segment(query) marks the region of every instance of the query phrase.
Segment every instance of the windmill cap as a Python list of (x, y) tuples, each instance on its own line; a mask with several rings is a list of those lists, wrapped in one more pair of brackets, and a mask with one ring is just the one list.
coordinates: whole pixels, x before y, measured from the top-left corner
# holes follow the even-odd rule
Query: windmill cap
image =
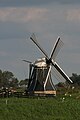
[(46, 59), (44, 58), (39, 58), (41, 59), (37, 59), (34, 64), (38, 67), (46, 67), (47, 66), (46, 61)]

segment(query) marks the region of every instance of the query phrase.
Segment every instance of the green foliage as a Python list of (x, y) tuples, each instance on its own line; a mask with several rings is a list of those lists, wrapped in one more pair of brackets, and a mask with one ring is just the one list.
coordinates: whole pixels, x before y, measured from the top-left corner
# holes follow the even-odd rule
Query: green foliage
[(22, 85), (27, 85), (28, 83), (28, 79), (24, 79), (26, 80), (21, 80), (19, 83), (20, 87)]
[(63, 102), (63, 97), (65, 96), (60, 96), (62, 97), (50, 98), (46, 98), (42, 99), (38, 98), (31, 99), (33, 98), (13, 98), (7, 99), (7, 105), (6, 103), (6, 99), (0, 99), (0, 120), (80, 120), (80, 100), (77, 99), (76, 96), (69, 97), (69, 96), (64, 98), (66, 99)]
[(18, 79), (14, 77), (13, 73), (8, 71), (3, 71), (3, 73), (0, 69), (0, 88), (3, 87), (16, 87), (18, 84)]
[(10, 81), (9, 86), (16, 88), (15, 87), (17, 88), (18, 84), (18, 79), (16, 78), (14, 78)]
[(3, 87), (9, 87), (7, 88), (12, 87), (17, 88), (19, 84), (20, 86), (23, 85), (27, 85), (28, 83), (28, 79), (22, 80), (21, 79), (19, 83), (19, 80), (16, 78), (15, 78), (13, 73), (9, 71), (4, 71), (0, 70), (0, 88)]
[(80, 75), (75, 74), (77, 73), (72, 73), (72, 76), (70, 77), (72, 80), (75, 86), (80, 86)]

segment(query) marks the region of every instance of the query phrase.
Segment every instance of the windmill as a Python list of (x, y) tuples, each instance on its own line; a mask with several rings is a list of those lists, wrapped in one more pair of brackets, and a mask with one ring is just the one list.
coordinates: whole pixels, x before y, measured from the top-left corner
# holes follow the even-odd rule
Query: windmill
[(52, 69), (53, 67), (55, 71), (61, 80), (62, 79), (63, 79), (68, 82), (73, 83), (72, 81), (62, 69), (58, 64), (59, 63), (55, 62), (55, 59), (59, 51), (63, 44), (63, 43), (60, 38), (59, 36), (55, 43), (53, 47), (52, 51), (50, 55), (50, 58), (47, 54), (45, 50), (41, 47), (36, 38), (35, 34), (32, 34), (32, 36), (30, 38), (33, 42), (43, 54), (44, 56), (44, 58), (37, 59), (34, 63), (30, 62), (31, 61), (24, 60), (22, 61), (28, 62), (30, 67), (29, 77), (28, 88), (28, 94), (45, 94), (45, 95), (49, 94), (53, 95), (52, 94), (56, 95), (56, 91), (55, 86), (52, 80), (51, 73), (52, 73)]

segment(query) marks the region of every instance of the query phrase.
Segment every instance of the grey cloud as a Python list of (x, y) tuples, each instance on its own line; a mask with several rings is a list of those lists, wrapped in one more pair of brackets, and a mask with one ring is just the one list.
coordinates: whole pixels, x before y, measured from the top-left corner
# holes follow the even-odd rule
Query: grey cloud
[(29, 1), (25, 0), (0, 0), (0, 7), (14, 6), (20, 6), (18, 7), (23, 6), (31, 6), (40, 5), (44, 5), (53, 3), (66, 4), (76, 4), (80, 3), (80, 0), (27, 0)]
[(56, 2), (63, 4), (76, 4), (80, 3), (80, 0), (53, 0)]
[(0, 40), (4, 40), (2, 39), (6, 40), (4, 39), (10, 39), (19, 38), (17, 39), (22, 38), (24, 38), (26, 35), (27, 33), (28, 35), (29, 31), (28, 32), (25, 26), (25, 24), (16, 23), (12, 22), (0, 22)]
[(39, 0), (41, 1), (37, 0), (27, 0), (29, 1), (25, 0), (6, 0), (8, 1), (4, 0), (1, 0), (0, 2), (0, 6), (6, 7), (7, 6), (27, 6), (31, 5), (29, 6), (33, 5), (31, 6), (36, 5), (47, 4), (53, 2), (53, 0)]

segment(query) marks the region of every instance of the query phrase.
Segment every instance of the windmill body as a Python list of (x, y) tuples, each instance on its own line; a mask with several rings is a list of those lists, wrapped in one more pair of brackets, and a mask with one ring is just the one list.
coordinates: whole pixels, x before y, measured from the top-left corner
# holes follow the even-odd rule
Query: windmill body
[(50, 55), (50, 58), (45, 51), (40, 45), (37, 40), (34, 34), (29, 38), (35, 43), (35, 44), (42, 53), (43, 53), (44, 57), (45, 58), (38, 59), (33, 63), (29, 61), (23, 60), (24, 61), (29, 63), (30, 67), (29, 77), (28, 88), (28, 92), (29, 94), (32, 93), (52, 94), (56, 94), (56, 92), (54, 84), (52, 80), (52, 76), (51, 75), (52, 71), (51, 71), (53, 67), (55, 70), (55, 71), (59, 77), (60, 79), (64, 79), (66, 81), (70, 83), (74, 83), (72, 81), (67, 75), (55, 61), (55, 59), (59, 51), (63, 44), (63, 43), (60, 39), (60, 37), (57, 39), (55, 45), (54, 45)]
[(45, 58), (41, 58), (41, 59), (36, 60), (34, 64), (35, 65), (30, 65), (30, 69), (29, 78), (28, 90), (29, 92), (38, 91), (42, 91), (47, 90), (45, 91), (50, 90), (51, 90), (55, 89), (53, 84), (52, 81), (51, 75), (51, 71), (50, 71), (47, 81), (46, 85), (44, 86), (46, 79), (46, 77), (50, 68), (50, 66), (46, 64), (46, 59)]

